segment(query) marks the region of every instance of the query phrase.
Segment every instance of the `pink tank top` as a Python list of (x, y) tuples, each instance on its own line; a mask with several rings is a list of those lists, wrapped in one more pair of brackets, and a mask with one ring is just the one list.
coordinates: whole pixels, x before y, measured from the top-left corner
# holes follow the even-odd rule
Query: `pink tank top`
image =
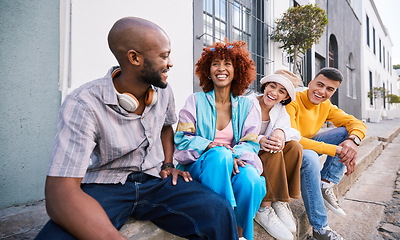
[(230, 145), (231, 146), (232, 146), (234, 139), (232, 124), (231, 120), (226, 127), (222, 130), (220, 130), (216, 129), (216, 132), (214, 140), (216, 142)]

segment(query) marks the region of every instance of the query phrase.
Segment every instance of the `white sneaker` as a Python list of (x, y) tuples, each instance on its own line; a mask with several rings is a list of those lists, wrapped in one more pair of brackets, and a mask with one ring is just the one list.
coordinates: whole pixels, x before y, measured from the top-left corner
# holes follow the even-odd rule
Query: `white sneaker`
[(290, 208), (289, 204), (287, 202), (283, 202), (277, 201), (276, 202), (272, 202), (272, 207), (275, 211), (276, 214), (282, 222), (288, 229), (290, 232), (295, 233), (296, 231), (296, 226), (295, 219)]
[(274, 209), (272, 207), (263, 208), (266, 210), (262, 211), (263, 212), (257, 211), (255, 218), (255, 221), (261, 226), (273, 237), (279, 240), (292, 240), (294, 239), (292, 234), (281, 221), (275, 213)]
[(342, 217), (346, 216), (346, 214), (342, 208), (340, 207), (337, 199), (333, 191), (333, 188), (331, 187), (327, 187), (329, 188), (321, 188), (321, 190), (325, 204), (331, 211), (337, 215)]

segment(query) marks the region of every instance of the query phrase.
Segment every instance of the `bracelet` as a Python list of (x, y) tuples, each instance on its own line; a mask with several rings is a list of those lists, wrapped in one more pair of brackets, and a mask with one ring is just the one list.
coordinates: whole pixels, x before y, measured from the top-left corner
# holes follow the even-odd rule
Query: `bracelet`
[(161, 166), (161, 170), (163, 170), (167, 168), (175, 168), (174, 164), (172, 163), (166, 163)]
[(361, 141), (357, 136), (353, 137), (349, 136), (346, 140), (350, 140), (354, 142), (357, 146), (360, 146), (361, 142)]

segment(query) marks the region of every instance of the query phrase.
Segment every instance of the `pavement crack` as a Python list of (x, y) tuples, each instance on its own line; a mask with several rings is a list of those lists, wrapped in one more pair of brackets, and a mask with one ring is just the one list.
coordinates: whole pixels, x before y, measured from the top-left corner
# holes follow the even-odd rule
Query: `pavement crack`
[(348, 198), (344, 198), (344, 200), (355, 201), (353, 202), (367, 203), (371, 204), (378, 205), (382, 206), (387, 207), (387, 204), (386, 204), (382, 202), (371, 201), (365, 200), (354, 199)]

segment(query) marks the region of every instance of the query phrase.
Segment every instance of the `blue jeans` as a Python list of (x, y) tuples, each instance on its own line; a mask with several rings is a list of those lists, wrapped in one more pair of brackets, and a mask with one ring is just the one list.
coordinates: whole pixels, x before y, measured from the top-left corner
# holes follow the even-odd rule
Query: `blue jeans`
[[(308, 218), (310, 223), (315, 230), (321, 230), (328, 225), (327, 217), (327, 213), (321, 191), (320, 186), (321, 178), (329, 181), (338, 184), (343, 176), (346, 166), (338, 161), (339, 159), (337, 155), (334, 157), (328, 156), (321, 171), (320, 168), (320, 163), (319, 154), (312, 150), (304, 149), (303, 152), (303, 162), (300, 170), (301, 180), (301, 192)], [(348, 137), (348, 133), (345, 127), (339, 127), (315, 135), (312, 139), (318, 141), (336, 145), (338, 145), (344, 141)]]
[(252, 165), (247, 164), (245, 167), (239, 167), (239, 173), (235, 175), (232, 174), (234, 165), (234, 159), (232, 151), (224, 147), (214, 147), (206, 152), (195, 162), (183, 167), (190, 173), (193, 178), (216, 192), (229, 201), (231, 206), (235, 208), (236, 219), (238, 224), (243, 230), (243, 235), (246, 239), (251, 240), (253, 239), (253, 219), (266, 193), (266, 189), (265, 180)]
[[(139, 220), (150, 220), (159, 227), (173, 234), (190, 239), (238, 239), (237, 226), (235, 219), (235, 215), (231, 206), (228, 201), (196, 181), (186, 182), (179, 176), (177, 185), (172, 185), (172, 180), (170, 176), (163, 180), (143, 173), (133, 173), (128, 176), (127, 182), (123, 184), (83, 184), (81, 189), (99, 202), (116, 228), (120, 229), (127, 220), (132, 216)], [(38, 235), (36, 239), (76, 239), (51, 220), (44, 227)]]

